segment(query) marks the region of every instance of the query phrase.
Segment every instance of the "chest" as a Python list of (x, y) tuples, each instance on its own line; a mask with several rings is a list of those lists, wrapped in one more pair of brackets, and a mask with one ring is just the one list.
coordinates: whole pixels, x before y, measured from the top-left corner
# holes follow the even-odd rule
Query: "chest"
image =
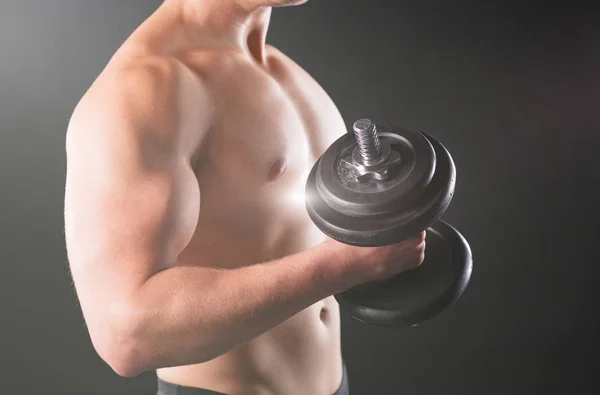
[(284, 188), (302, 179), (318, 158), (331, 143), (346, 132), (343, 120), (333, 102), (322, 88), (305, 72), (289, 60), (274, 56), (270, 61), (268, 70), (247, 66), (233, 67), (215, 79), (216, 114), (214, 124), (210, 134), (210, 145), (209, 161), (214, 172), (228, 179), (234, 179), (247, 191), (279, 186)]

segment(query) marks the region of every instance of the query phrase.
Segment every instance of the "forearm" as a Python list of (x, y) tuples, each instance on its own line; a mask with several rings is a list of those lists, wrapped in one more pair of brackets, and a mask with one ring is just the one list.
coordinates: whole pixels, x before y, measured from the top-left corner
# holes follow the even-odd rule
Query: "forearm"
[(150, 278), (136, 294), (133, 305), (139, 317), (132, 335), (136, 344), (139, 370), (148, 370), (161, 367), (185, 365), (203, 362), (221, 355), (271, 329), (314, 303), (343, 289), (342, 282), (336, 273), (343, 264), (332, 249), (314, 248), (297, 254), (272, 261), (231, 270), (219, 270), (186, 266), (172, 268), (159, 273)]

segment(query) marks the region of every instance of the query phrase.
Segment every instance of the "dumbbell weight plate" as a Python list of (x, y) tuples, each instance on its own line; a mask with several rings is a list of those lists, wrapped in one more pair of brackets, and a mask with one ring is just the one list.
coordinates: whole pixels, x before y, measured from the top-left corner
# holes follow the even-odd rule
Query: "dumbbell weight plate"
[(355, 137), (351, 134), (346, 134), (334, 142), (325, 152), (319, 160), (315, 170), (314, 187), (323, 203), (341, 215), (351, 217), (370, 217), (380, 214), (388, 214), (396, 210), (400, 207), (406, 207), (419, 197), (420, 191), (426, 187), (433, 177), (436, 164), (436, 154), (429, 140), (420, 132), (413, 130), (385, 125), (377, 125), (379, 138), (391, 146), (392, 150), (400, 157), (399, 163), (391, 167), (389, 179), (384, 181), (371, 179), (365, 182), (356, 182), (351, 173), (342, 163), (350, 157), (357, 146)]
[(472, 255), (469, 245), (463, 236), (452, 226), (442, 221), (438, 221), (427, 229), (426, 249), (425, 260), (419, 267), (402, 273), (384, 281), (372, 282), (357, 286), (334, 296), (342, 309), (357, 320), (373, 325), (384, 326), (414, 326), (438, 314), (458, 298), (468, 285), (472, 270)]
[(306, 189), (306, 206), (308, 214), (319, 229), (329, 236), (343, 243), (360, 246), (377, 246), (397, 243), (417, 234), (439, 219), (450, 203), (454, 192), (456, 176), (455, 165), (449, 153), (441, 143), (424, 133), (397, 127), (384, 127), (380, 135), (391, 140), (392, 148), (400, 152), (401, 158), (400, 164), (396, 169), (392, 169), (392, 178), (388, 181), (371, 180), (362, 184), (344, 182), (344, 174), (338, 172), (340, 159), (353, 147), (352, 136), (344, 136), (336, 141), (322, 156), (313, 167), (308, 177)]

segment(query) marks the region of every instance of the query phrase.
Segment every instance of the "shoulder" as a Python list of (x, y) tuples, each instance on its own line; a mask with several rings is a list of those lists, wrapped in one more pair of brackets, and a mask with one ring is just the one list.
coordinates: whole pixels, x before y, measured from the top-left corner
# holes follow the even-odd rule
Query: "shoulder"
[(154, 110), (161, 109), (169, 109), (159, 105), (163, 104), (175, 104), (177, 97), (184, 93), (202, 95), (207, 94), (207, 90), (203, 88), (203, 82), (201, 77), (195, 74), (191, 70), (176, 59), (160, 56), (145, 56), (133, 58), (113, 60), (105, 68), (82, 98), (75, 111), (92, 106), (96, 110), (139, 104), (130, 109), (150, 107)]
[(282, 79), (287, 80), (294, 81), (299, 84), (303, 84), (309, 87), (314, 88), (320, 91), (322, 88), (315, 78), (306, 70), (282, 51), (271, 45), (267, 45), (266, 52), (269, 68), (274, 75), (278, 76)]
[(94, 82), (77, 105), (69, 121), (68, 134), (88, 135), (94, 133), (108, 136), (125, 131), (132, 137), (141, 137), (151, 135), (161, 140), (181, 137), (182, 125), (194, 124), (196, 132), (202, 129), (202, 122), (207, 123), (210, 110), (209, 90), (205, 87), (201, 76), (194, 73), (177, 59), (160, 56), (136, 56), (125, 59), (114, 58)]
[(283, 72), (287, 70), (289, 72), (303, 70), (300, 66), (284, 53), (277, 48), (271, 45), (266, 45), (266, 55), (269, 67), (277, 71)]

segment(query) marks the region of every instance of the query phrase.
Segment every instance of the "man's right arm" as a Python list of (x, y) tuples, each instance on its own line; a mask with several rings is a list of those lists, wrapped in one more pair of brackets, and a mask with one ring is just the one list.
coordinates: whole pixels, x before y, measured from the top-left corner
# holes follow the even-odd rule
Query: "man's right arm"
[(154, 61), (146, 65), (125, 70), (108, 72), (97, 81), (79, 105), (72, 118), (67, 135), (67, 170), (65, 204), (66, 241), (73, 278), (93, 344), (101, 357), (120, 375), (133, 376), (147, 370), (198, 363), (212, 359), (271, 329), (310, 305), (345, 288), (340, 273), (345, 264), (343, 256), (337, 248), (314, 248), (285, 258), (241, 268), (217, 270), (199, 262), (194, 266), (177, 265), (178, 256), (190, 241), (199, 217), (201, 194), (192, 166), (192, 158), (210, 124), (212, 101), (196, 76), (174, 62)]

